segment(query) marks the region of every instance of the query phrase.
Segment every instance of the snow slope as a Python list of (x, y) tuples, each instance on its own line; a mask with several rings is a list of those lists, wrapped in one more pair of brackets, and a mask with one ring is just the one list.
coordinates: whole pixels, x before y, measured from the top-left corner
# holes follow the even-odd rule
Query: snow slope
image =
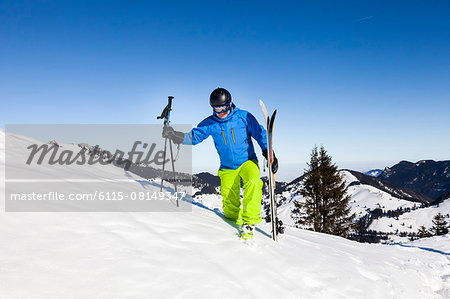
[[(179, 213), (169, 212), (141, 213), (137, 212), (91, 213), (0, 213), (0, 298), (409, 298), (446, 298), (450, 296), (449, 238), (442, 238), (429, 244), (387, 245), (361, 244), (337, 237), (292, 228), (288, 228), (277, 244), (270, 239), (268, 226), (263, 224), (257, 229), (254, 245), (250, 246), (239, 242), (236, 227), (202, 203), (194, 203), (192, 212)], [(4, 155), (0, 154), (0, 165), (4, 164)], [(140, 183), (136, 181), (135, 188), (143, 188)], [(110, 168), (111, 173), (117, 176), (116, 169)], [(87, 169), (80, 168), (79, 176)], [(78, 185), (73, 184), (74, 192)]]
[(439, 236), (435, 236), (428, 238), (424, 238), (407, 243), (404, 245), (431, 251), (446, 255), (450, 255), (450, 234), (446, 234), (448, 235)]
[(388, 218), (384, 217), (374, 220), (369, 229), (377, 230), (378, 231), (389, 232), (397, 230), (404, 232), (417, 232), (420, 226), (424, 226), (429, 230), (433, 225), (432, 221), (434, 216), (439, 213), (443, 214), (445, 216), (450, 213), (450, 197), (437, 206), (436, 205), (429, 207), (419, 209), (409, 212), (407, 212), (399, 216), (397, 221), (395, 218)]
[(353, 213), (354, 211), (358, 217), (364, 216), (367, 212), (368, 209), (372, 210), (378, 208), (382, 209), (383, 211), (394, 210), (400, 208), (411, 208), (419, 204), (405, 200), (394, 197), (391, 195), (370, 185), (358, 185), (354, 186), (350, 186), (348, 189), (348, 193), (351, 197), (350, 205)]

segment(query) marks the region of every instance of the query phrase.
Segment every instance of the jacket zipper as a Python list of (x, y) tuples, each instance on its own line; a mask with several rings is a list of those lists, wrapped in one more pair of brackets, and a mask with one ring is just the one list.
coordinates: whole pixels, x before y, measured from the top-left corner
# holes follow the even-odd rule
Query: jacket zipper
[(233, 143), (235, 144), (235, 140), (233, 128), (231, 128), (231, 131), (233, 139)]
[(226, 147), (227, 145), (226, 139), (224, 134), (224, 130), (222, 130), (222, 135), (224, 139), (225, 145)]

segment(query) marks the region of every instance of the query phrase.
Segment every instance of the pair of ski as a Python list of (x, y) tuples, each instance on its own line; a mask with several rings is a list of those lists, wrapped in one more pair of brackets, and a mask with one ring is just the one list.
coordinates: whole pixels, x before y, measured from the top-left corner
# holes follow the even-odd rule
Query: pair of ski
[(264, 103), (260, 100), (259, 102), (265, 119), (265, 123), (267, 134), (267, 150), (268, 170), (268, 186), (270, 205), (270, 212), (272, 231), (272, 240), (277, 241), (278, 234), (277, 221), (278, 223), (277, 214), (277, 205), (275, 195), (275, 177), (272, 169), (273, 155), (273, 130), (274, 122), (277, 110), (274, 110), (270, 117), (268, 113)]

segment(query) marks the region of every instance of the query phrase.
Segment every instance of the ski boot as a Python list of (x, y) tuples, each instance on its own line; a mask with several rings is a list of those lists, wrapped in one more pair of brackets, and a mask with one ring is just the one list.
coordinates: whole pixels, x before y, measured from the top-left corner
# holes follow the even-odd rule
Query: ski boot
[(241, 237), (244, 241), (245, 240), (253, 239), (253, 234), (255, 227), (254, 225), (251, 225), (244, 223), (241, 228)]

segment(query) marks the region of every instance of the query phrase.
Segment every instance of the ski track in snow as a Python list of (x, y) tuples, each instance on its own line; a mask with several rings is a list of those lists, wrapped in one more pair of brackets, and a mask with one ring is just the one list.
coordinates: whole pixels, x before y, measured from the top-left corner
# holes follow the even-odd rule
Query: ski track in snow
[[(120, 212), (110, 213), (0, 213), (0, 298), (371, 298), (450, 298), (450, 236), (435, 237), (399, 245), (382, 245), (362, 244), (337, 237), (288, 227), (277, 244), (270, 239), (270, 225), (259, 224), (253, 244), (244, 244), (238, 240), (237, 229), (211, 208), (221, 200), (216, 196), (211, 195), (203, 198), (204, 203), (194, 203), (192, 212), (179, 213), (167, 212), (141, 213)], [(4, 167), (4, 134), (0, 130), (0, 168)], [(124, 176), (123, 170), (110, 166), (104, 174), (110, 173), (112, 177)], [(0, 195), (4, 196), (4, 172), (2, 171)], [(85, 169), (87, 177), (93, 177), (94, 171)], [(144, 188), (137, 180), (133, 188)], [(74, 191), (78, 191), (78, 184), (73, 184)]]

